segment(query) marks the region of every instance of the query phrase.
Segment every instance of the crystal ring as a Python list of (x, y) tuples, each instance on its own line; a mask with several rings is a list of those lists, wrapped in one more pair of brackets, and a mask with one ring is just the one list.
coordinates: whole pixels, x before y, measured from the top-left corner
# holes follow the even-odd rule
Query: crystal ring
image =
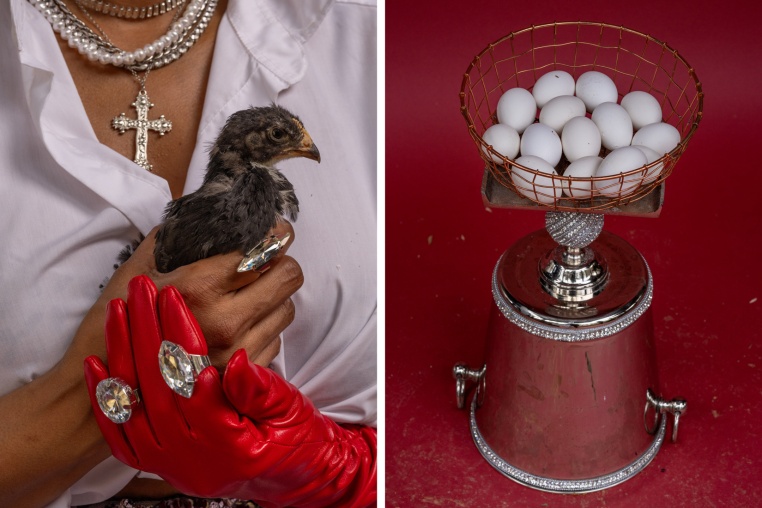
[(258, 244), (246, 254), (236, 270), (240, 273), (254, 270), (262, 274), (269, 269), (272, 261), (280, 251), (290, 240), (290, 233), (287, 233), (280, 238), (274, 235), (272, 235)]
[(205, 368), (211, 365), (208, 355), (199, 355), (187, 353), (183, 347), (170, 341), (165, 340), (161, 344), (158, 356), (160, 371), (167, 385), (176, 393), (186, 398), (190, 398), (193, 392), (195, 382), (200, 372)]
[(96, 388), (96, 398), (100, 408), (105, 415), (113, 422), (119, 424), (125, 423), (131, 417), (133, 407), (139, 403), (139, 398), (137, 389), (133, 389), (123, 380), (119, 378), (108, 378), (99, 382)]

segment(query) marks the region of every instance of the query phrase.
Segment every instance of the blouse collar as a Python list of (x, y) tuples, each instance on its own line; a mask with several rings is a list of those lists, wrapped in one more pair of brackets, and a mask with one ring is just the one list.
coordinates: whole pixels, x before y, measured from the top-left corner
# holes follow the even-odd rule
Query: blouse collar
[(300, 81), (306, 72), (307, 62), (304, 47), (305, 43), (324, 19), (334, 0), (317, 0), (313, 1), (297, 0), (230, 0), (227, 10), (227, 15), (239, 39), (253, 58), (284, 82), (284, 87), (288, 87)]

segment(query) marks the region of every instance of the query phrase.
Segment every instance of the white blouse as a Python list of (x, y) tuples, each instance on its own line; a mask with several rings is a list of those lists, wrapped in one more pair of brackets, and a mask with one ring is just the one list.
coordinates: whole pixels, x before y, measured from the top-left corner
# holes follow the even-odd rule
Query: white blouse
[[(302, 209), (295, 227), (297, 240), (288, 252), (302, 265), (306, 283), (295, 295), (296, 319), (283, 334), (283, 347), (273, 367), (303, 391), (324, 413), (341, 422), (376, 424), (376, 7), (374, 1), (230, 0), (219, 30), (198, 136), (184, 191), (192, 192), (202, 183), (208, 148), (229, 115), (252, 105), (281, 104), (300, 116), (321, 151), (322, 164), (297, 159), (279, 165), (295, 187)], [(49, 23), (25, 0), (0, 2), (0, 283), (0, 394), (6, 394), (49, 370), (62, 357), (84, 315), (99, 295), (99, 284), (112, 273), (116, 254), (140, 233), (146, 234), (157, 224), (171, 195), (166, 182), (97, 141)], [(111, 458), (99, 465), (50, 506), (55, 508), (101, 501), (117, 493), (137, 472)]]

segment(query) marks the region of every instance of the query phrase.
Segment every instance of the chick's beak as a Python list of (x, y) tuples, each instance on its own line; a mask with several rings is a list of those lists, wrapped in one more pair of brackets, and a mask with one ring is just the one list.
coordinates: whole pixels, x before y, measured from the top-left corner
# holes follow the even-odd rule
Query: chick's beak
[(303, 136), (302, 141), (300, 145), (295, 151), (294, 155), (303, 157), (314, 160), (320, 163), (321, 159), (319, 151), (308, 132), (302, 127)]

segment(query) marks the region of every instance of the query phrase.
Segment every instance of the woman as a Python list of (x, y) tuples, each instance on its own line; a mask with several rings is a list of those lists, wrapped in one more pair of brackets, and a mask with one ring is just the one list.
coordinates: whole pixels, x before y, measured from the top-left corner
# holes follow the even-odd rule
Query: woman
[[(0, 318), (0, 505), (73, 507), (117, 497), (162, 497), (176, 490), (158, 479), (146, 479), (112, 457), (94, 420), (81, 366), (89, 354), (106, 360), (103, 333), (106, 303), (114, 298), (127, 298), (127, 284), (136, 274), (149, 273), (158, 287), (176, 286), (199, 322), (213, 364), (221, 370), (238, 347), (245, 346), (251, 361), (269, 366), (300, 389), (327, 416), (341, 423), (375, 424), (375, 7), (357, 2), (221, 2), (212, 10), (208, 1), (201, 6), (211, 17), (190, 48), (165, 65), (133, 73), (108, 61), (103, 52), (81, 54), (70, 46), (73, 34), (55, 34), (57, 17), (23, 0), (0, 4), (0, 63), (2, 114), (0, 121), (0, 197), (6, 219), (1, 225)], [(210, 258), (160, 276), (152, 269), (151, 234), (169, 200), (197, 189), (203, 178), (208, 148), (229, 115), (238, 110), (275, 101), (299, 115), (321, 151), (322, 162), (289, 161), (280, 167), (295, 186), (302, 208), (290, 252), (257, 282), (258, 274), (243, 275), (232, 284), (229, 275), (240, 260), (240, 253)], [(130, 19), (91, 0), (65, 1), (59, 2), (108, 44), (130, 50), (161, 39), (174, 20), (181, 20), (191, 2), (160, 2), (167, 13)], [(131, 105), (143, 89), (154, 105), (147, 114), (150, 121), (163, 115), (173, 126), (163, 135), (149, 130), (142, 161), (133, 128), (121, 135), (111, 122), (122, 113), (133, 119), (138, 110)], [(117, 253), (142, 233), (149, 238), (100, 291), (99, 285), (112, 274)], [(120, 5), (137, 8), (159, 4), (142, 0), (122, 1)]]

